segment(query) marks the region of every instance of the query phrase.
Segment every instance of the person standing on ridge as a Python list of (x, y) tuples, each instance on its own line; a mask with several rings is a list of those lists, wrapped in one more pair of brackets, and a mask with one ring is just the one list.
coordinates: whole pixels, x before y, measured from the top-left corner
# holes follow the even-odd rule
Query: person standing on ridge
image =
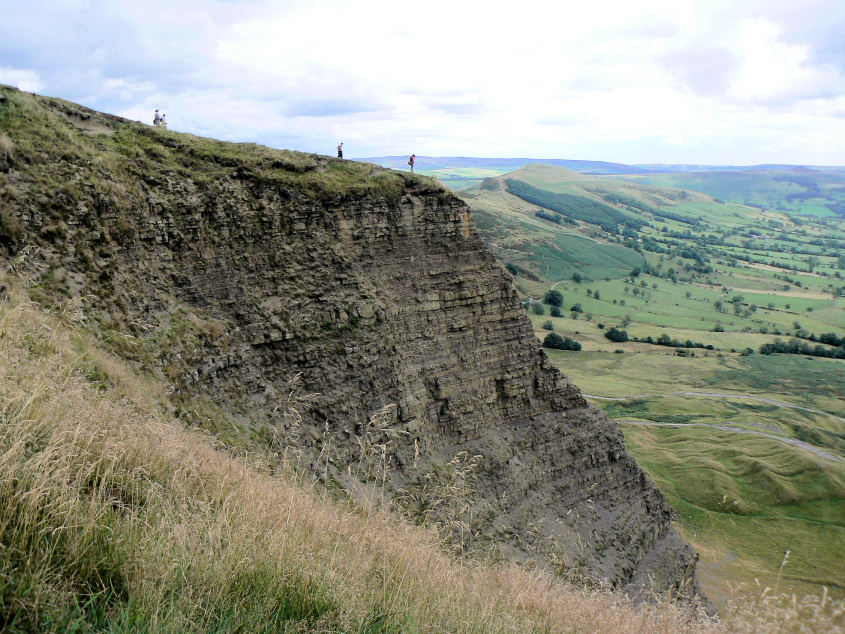
[(156, 109), (154, 115), (153, 125), (155, 126), (159, 126), (161, 122), (161, 116), (158, 109)]
[(409, 158), (408, 164), (409, 164), (411, 169), (410, 170), (412, 175), (414, 174), (414, 170), (415, 156), (413, 153)]
[(166, 114), (162, 114), (160, 121), (160, 126), (166, 128), (167, 128)]
[(343, 142), (341, 142), (337, 147), (337, 158), (339, 159), (343, 159)]

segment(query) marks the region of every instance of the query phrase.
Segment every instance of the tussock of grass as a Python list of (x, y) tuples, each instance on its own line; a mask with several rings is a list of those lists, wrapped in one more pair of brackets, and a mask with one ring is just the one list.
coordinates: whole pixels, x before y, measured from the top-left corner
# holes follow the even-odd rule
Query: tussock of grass
[(82, 353), (72, 307), (50, 316), (16, 296), (0, 303), (0, 630), (53, 631), (104, 629), (111, 631), (462, 631), (615, 631), (664, 632), (751, 631), (830, 631), (842, 625), (842, 604), (810, 600), (780, 608), (767, 597), (734, 611), (721, 623), (705, 620), (686, 608), (662, 602), (634, 607), (611, 593), (581, 590), (516, 566), (457, 561), (441, 552), (436, 533), (409, 526), (384, 510), (353, 508), (335, 503), (287, 471), (275, 475), (259, 460), (247, 460), (222, 453), (211, 437), (185, 428), (156, 413), (157, 391), (103, 352)]

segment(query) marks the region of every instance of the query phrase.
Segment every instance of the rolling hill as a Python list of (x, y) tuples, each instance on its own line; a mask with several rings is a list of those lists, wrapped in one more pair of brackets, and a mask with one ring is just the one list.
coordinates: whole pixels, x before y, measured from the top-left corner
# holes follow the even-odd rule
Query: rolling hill
[[(702, 554), (702, 585), (719, 604), (730, 597), (729, 585), (777, 575), (787, 549), (792, 553), (781, 583), (798, 592), (823, 585), (843, 595), (845, 549), (845, 361), (828, 357), (845, 354), (845, 347), (833, 345), (845, 335), (844, 222), (836, 217), (800, 217), (716, 199), (695, 191), (659, 186), (675, 175), (624, 178), (595, 177), (548, 165), (532, 165), (487, 179), (460, 194), (472, 208), (479, 230), (501, 263), (511, 271), (541, 341), (552, 331), (580, 343), (582, 351), (546, 349), (550, 359), (568, 369), (591, 397), (621, 424), (631, 450), (671, 498), (682, 532)], [(540, 301), (552, 288), (562, 295), (559, 307)], [(760, 354), (778, 346), (805, 354)], [(626, 335), (612, 340), (605, 336), (611, 328)], [(743, 172), (738, 176), (752, 181), (757, 176)]]
[(631, 177), (632, 181), (655, 185), (681, 188), (702, 192), (719, 199), (787, 212), (793, 215), (828, 216), (845, 217), (845, 172), (830, 169), (822, 170), (794, 167), (773, 166), (769, 169), (758, 169), (738, 171), (702, 171), (665, 173)]

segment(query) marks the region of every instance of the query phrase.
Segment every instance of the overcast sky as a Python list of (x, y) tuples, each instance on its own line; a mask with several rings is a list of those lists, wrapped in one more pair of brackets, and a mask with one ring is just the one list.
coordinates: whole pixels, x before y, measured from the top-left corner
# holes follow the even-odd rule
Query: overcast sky
[(167, 114), (173, 129), (226, 139), (329, 154), (342, 139), (348, 157), (400, 154), (589, 159), (636, 163), (752, 164), (756, 163), (845, 164), (845, 0), (548, 1), (402, 0), (298, 0), (176, 1), (0, 0), (0, 82), (75, 101), (93, 108), (148, 122), (157, 107)]

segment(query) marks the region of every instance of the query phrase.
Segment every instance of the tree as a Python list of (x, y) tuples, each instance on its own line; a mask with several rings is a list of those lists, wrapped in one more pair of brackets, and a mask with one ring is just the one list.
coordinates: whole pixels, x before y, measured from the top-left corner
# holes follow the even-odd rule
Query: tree
[(533, 309), (534, 314), (540, 315), (544, 315), (545, 313), (545, 309), (544, 307), (541, 303), (537, 302), (533, 305)]
[(583, 310), (580, 304), (581, 303), (576, 303), (571, 307), (570, 311), (574, 313), (579, 313), (583, 312)]
[(714, 305), (715, 309), (719, 312), (723, 311), (724, 304), (722, 300), (715, 300)]
[(631, 272), (631, 277), (634, 278), (639, 276), (641, 272), (640, 268), (633, 268)]
[(686, 291), (685, 295), (687, 299), (691, 298), (692, 294), (691, 291)]
[(568, 337), (562, 337), (556, 333), (549, 333), (544, 340), (542, 344), (544, 347), (563, 350), (581, 351), (582, 347), (580, 343)]
[(600, 292), (597, 290), (596, 290), (593, 295), (594, 299), (599, 300), (600, 298)]
[(553, 317), (563, 317), (563, 314), (561, 308), (557, 306), (552, 306), (550, 310), (550, 315)]
[(518, 271), (517, 267), (513, 264), (511, 263), (507, 263), (506, 268), (511, 274), (511, 275), (515, 277), (518, 275)]
[(611, 341), (616, 342), (624, 342), (628, 341), (628, 334), (626, 330), (621, 330), (614, 327), (612, 327), (605, 332), (605, 337)]
[(546, 330), (552, 331), (554, 330), (554, 326), (552, 321), (551, 320), (547, 320), (542, 324), (542, 328)]
[(564, 298), (561, 292), (556, 290), (549, 290), (545, 295), (543, 301), (547, 304), (554, 306), (561, 307), (563, 306)]
[(581, 283), (583, 278), (578, 272), (574, 273), (573, 272), (572, 279), (575, 283), (579, 284)]

